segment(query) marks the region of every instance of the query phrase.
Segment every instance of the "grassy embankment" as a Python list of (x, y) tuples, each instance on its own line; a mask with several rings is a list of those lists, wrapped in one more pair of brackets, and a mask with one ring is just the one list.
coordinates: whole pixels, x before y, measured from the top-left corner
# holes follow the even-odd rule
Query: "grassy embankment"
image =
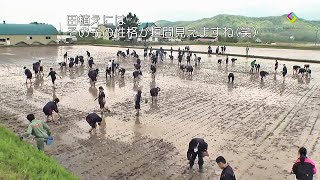
[(55, 180), (59, 180), (63, 179), (68, 180), (74, 180), (79, 179), (66, 170), (61, 166), (52, 158), (41, 152), (37, 150), (33, 146), (26, 143), (20, 140), (18, 136), (4, 128), (4, 127), (0, 125), (0, 179), (7, 180), (26, 180), (30, 179), (34, 180), (38, 179)]

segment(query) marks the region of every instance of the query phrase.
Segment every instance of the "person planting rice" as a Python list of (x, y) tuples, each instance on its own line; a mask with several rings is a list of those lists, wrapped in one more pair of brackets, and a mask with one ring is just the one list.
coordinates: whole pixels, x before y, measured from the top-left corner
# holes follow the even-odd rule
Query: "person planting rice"
[(150, 71), (151, 69), (152, 76), (151, 74), (152, 79), (155, 79), (156, 67), (155, 65), (151, 64)]
[(278, 61), (276, 60), (275, 63), (275, 65), (274, 68), (276, 74), (278, 67)]
[(93, 57), (90, 57), (88, 61), (89, 68), (92, 69), (92, 67), (94, 63)]
[(27, 83), (28, 78), (30, 82), (31, 85), (32, 83), (32, 72), (26, 67), (24, 67), (25, 72), (24, 70), (24, 72), (26, 76), (26, 85)]
[(160, 92), (160, 88), (158, 87), (154, 88), (151, 88), (150, 93), (150, 94), (152, 98), (152, 103), (155, 101), (157, 101), (157, 97), (159, 92)]
[(142, 76), (142, 72), (137, 70), (133, 72), (133, 76), (134, 80), (133, 81), (134, 85), (138, 85), (139, 83), (139, 78), (141, 74)]
[(44, 143), (47, 142), (48, 138), (51, 134), (49, 126), (43, 121), (41, 120), (35, 120), (35, 118), (34, 114), (28, 114), (27, 117), (28, 121), (29, 119), (30, 124), (28, 125), (27, 132), (21, 136), (20, 137), (21, 141), (24, 137), (30, 137), (32, 134), (35, 138), (38, 150), (43, 151), (44, 151)]
[[(61, 114), (60, 116), (59, 111), (57, 105), (60, 101), (58, 98), (53, 99), (55, 100), (49, 102), (43, 107), (43, 111), (44, 113), (47, 117), (47, 122), (53, 121), (54, 122), (55, 122), (53, 114), (53, 111), (57, 113), (61, 119)], [(49, 120), (49, 117), (51, 117), (51, 120)]]
[(95, 133), (97, 124), (100, 126), (102, 121), (102, 118), (98, 115), (95, 113), (91, 113), (87, 115), (86, 118), (87, 123), (91, 126), (91, 130), (90, 128), (89, 132), (90, 134), (93, 130)]
[(250, 72), (253, 73), (256, 63), (256, 60), (255, 60), (251, 62), (251, 67)]
[(100, 108), (101, 113), (103, 114), (104, 111), (108, 111), (110, 114), (110, 110), (105, 107), (106, 102), (104, 90), (102, 86), (100, 86), (99, 89), (99, 94), (97, 98), (95, 100), (99, 99), (98, 100), (98, 101)]
[(269, 76), (269, 73), (265, 71), (261, 71), (260, 73), (261, 81), (263, 81), (263, 78), (267, 76), (268, 74)]
[(192, 169), (195, 161), (196, 157), (198, 157), (198, 161), (199, 169), (200, 172), (203, 172), (203, 167), (204, 163), (203, 158), (207, 153), (208, 144), (203, 140), (205, 139), (199, 138), (193, 138), (189, 143), (189, 145), (187, 153), (187, 158), (189, 161), (189, 169)]
[(88, 77), (89, 75), (90, 81), (91, 86), (95, 86), (96, 81), (97, 83), (98, 69), (94, 69), (96, 70), (89, 70)]
[(140, 108), (141, 98), (142, 91), (140, 90), (138, 90), (136, 95), (135, 96), (135, 102), (136, 116), (139, 116), (139, 112), (141, 107)]
[(233, 84), (234, 80), (234, 74), (233, 73), (229, 73), (228, 77), (228, 81), (230, 84), (230, 80)]
[(54, 68), (50, 68), (50, 71), (47, 77), (47, 79), (50, 75), (53, 84), (53, 88), (56, 88), (55, 84), (56, 76), (56, 75), (60, 77), (61, 80), (63, 78), (57, 74), (53, 69)]
[(285, 64), (283, 64), (283, 69), (282, 74), (283, 76), (283, 80), (284, 82), (287, 74), (287, 68)]

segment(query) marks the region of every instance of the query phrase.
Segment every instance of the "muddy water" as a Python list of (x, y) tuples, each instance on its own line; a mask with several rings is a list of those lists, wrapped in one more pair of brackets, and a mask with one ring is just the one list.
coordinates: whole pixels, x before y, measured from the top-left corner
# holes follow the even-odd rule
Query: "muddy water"
[[(20, 132), (26, 123), (24, 118), (27, 113), (33, 112), (40, 118), (45, 118), (41, 111), (45, 103), (55, 97), (59, 97), (61, 101), (59, 106), (63, 118), (60, 125), (50, 124), (56, 141), (54, 145), (46, 149), (48, 153), (56, 158), (64, 166), (84, 179), (218, 179), (220, 171), (214, 162), (215, 156), (224, 155), (235, 170), (238, 179), (293, 179), (289, 172), (296, 155), (299, 146), (306, 146), (309, 151), (309, 156), (320, 164), (319, 145), (319, 113), (320, 108), (319, 73), (320, 65), (311, 64), (313, 76), (310, 82), (302, 81), (293, 76), (291, 68), (295, 63), (285, 62), (289, 70), (289, 75), (283, 84), (280, 73), (273, 75), (273, 61), (258, 59), (262, 69), (271, 73), (262, 83), (259, 77), (248, 73), (251, 59), (239, 58), (234, 65), (217, 65), (217, 59), (221, 57), (201, 55), (203, 64), (196, 69), (192, 77), (183, 75), (176, 66), (176, 59), (172, 62), (167, 60), (159, 65), (155, 82), (152, 82), (149, 72), (149, 60), (142, 60), (143, 76), (138, 87), (134, 87), (132, 81), (133, 59), (117, 59), (115, 55), (119, 48), (84, 46), (67, 47), (11, 48), (0, 48), (0, 67), (1, 87), (0, 92), (1, 110), (18, 115), (16, 120), (2, 122), (15, 131)], [(69, 56), (84, 55), (86, 50), (90, 51), (95, 60), (97, 66), (101, 71), (96, 87), (104, 86), (107, 97), (107, 105), (113, 113), (104, 116), (104, 123), (97, 129), (97, 133), (92, 135), (88, 134), (89, 127), (84, 119), (87, 113), (98, 111), (98, 104), (94, 99), (97, 95), (97, 88), (90, 88), (87, 76), (87, 67), (64, 71), (58, 69), (57, 62), (62, 61), (64, 52), (68, 51)], [(197, 172), (197, 165), (193, 171), (186, 171), (187, 164), (186, 153), (188, 143), (192, 137), (202, 137), (208, 142), (210, 156), (205, 158), (205, 171), (202, 175)], [(38, 78), (32, 86), (24, 84), (23, 66), (31, 67), (31, 63), (39, 59), (43, 60), (47, 75), (49, 67), (54, 67), (63, 78), (57, 80), (57, 89), (53, 92), (50, 79)], [(115, 59), (127, 70), (125, 78), (114, 77), (105, 81), (104, 70), (106, 59)], [(140, 87), (144, 93), (140, 118), (134, 115), (134, 95)], [(161, 89), (158, 103), (150, 104), (149, 89), (158, 85)], [(227, 84), (227, 74), (232, 71), (236, 77), (234, 85)], [(142, 55), (141, 50), (136, 51)], [(280, 68), (283, 62), (279, 62)]]

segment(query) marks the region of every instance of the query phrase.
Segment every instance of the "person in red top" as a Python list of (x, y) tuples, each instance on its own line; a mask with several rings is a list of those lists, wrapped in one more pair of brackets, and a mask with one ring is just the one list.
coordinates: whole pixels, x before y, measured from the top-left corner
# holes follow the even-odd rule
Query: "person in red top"
[(307, 157), (307, 150), (305, 147), (301, 147), (299, 150), (299, 157), (296, 161), (292, 168), (292, 173), (296, 175), (296, 179), (299, 180), (313, 180), (313, 175), (317, 173), (317, 168), (315, 163), (314, 162), (314, 161)]

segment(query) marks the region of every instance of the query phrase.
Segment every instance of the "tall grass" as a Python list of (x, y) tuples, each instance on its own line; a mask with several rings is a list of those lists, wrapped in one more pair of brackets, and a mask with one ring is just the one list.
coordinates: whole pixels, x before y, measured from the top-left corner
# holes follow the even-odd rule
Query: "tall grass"
[(20, 140), (18, 136), (7, 130), (4, 127), (0, 126), (0, 179), (9, 180), (24, 180), (28, 179), (33, 180), (41, 179), (46, 180), (73, 180), (79, 179), (66, 170), (55, 161), (54, 159), (39, 151), (34, 147)]

